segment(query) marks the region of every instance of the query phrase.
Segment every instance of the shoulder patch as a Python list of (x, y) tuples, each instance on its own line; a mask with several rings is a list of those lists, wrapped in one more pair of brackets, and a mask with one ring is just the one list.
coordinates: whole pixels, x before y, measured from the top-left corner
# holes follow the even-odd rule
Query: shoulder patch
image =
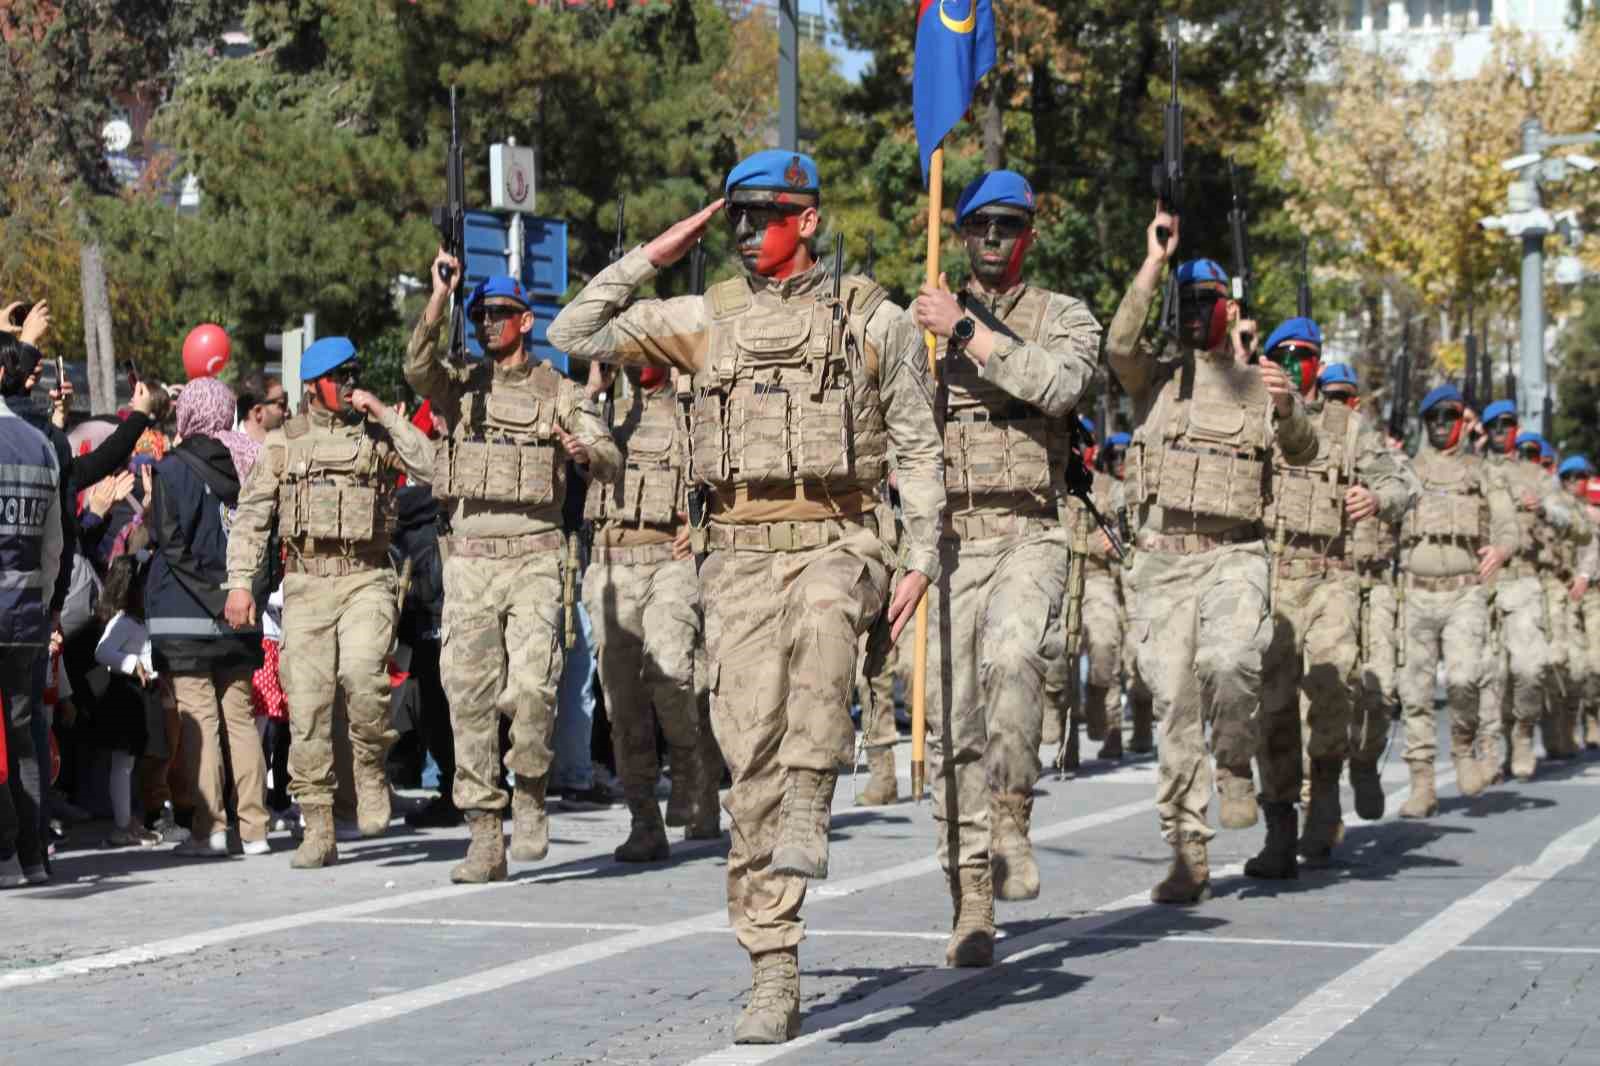
[(735, 277), (714, 284), (705, 295), (712, 320), (722, 320), (733, 317), (749, 309), (753, 302), (748, 283), (743, 278)]

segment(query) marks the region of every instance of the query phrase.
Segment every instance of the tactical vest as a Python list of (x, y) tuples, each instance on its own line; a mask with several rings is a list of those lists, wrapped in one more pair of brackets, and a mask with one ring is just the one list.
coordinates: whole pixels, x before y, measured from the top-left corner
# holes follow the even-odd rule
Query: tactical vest
[(1257, 368), (1194, 354), (1163, 384), (1149, 415), (1133, 435), (1130, 459), (1133, 499), (1172, 511), (1251, 522), (1262, 520), (1273, 439), (1271, 398), (1260, 380)]
[(304, 414), (287, 421), (283, 428), (285, 443), (281, 453), (282, 470), (278, 492), (278, 526), (281, 537), (342, 543), (352, 549), (386, 547), (394, 524), (392, 479), (379, 477), (389, 465), (390, 448), (362, 427), (327, 429), (315, 428)]
[(674, 525), (683, 500), (683, 457), (679, 439), (678, 402), (672, 387), (665, 387), (649, 392), (634, 388), (633, 401), (626, 410), (619, 405), (612, 419), (614, 434), (625, 459), (620, 480), (611, 483), (591, 485), (586, 498), (584, 519), (596, 522), (616, 521), (632, 525)]
[(561, 374), (546, 363), (538, 363), (523, 380), (493, 380), (491, 366), (481, 365), (466, 386), (470, 390), (461, 403), (461, 417), (448, 437), (436, 444), (433, 489), (436, 498), (476, 500), (539, 507), (556, 504), (564, 497), (565, 468), (554, 436), (563, 381)]
[(1402, 529), (1403, 541), (1408, 545), (1424, 540), (1444, 540), (1460, 542), (1463, 546), (1474, 550), (1487, 542), (1488, 507), (1480, 486), (1481, 460), (1471, 457), (1445, 456), (1431, 450), (1424, 450), (1413, 464), (1423, 489), (1415, 505), (1407, 514)]
[(706, 363), (693, 379), (690, 465), (693, 480), (723, 491), (739, 486), (774, 487), (809, 481), (843, 489), (874, 489), (886, 473), (886, 430), (864, 339), (866, 324), (887, 293), (867, 278), (843, 278), (841, 295), (846, 321), (842, 337), (834, 338), (832, 296), (819, 289), (811, 301), (779, 304), (757, 300), (744, 278), (729, 279), (714, 286), (704, 296), (710, 323)]
[[(981, 377), (981, 369), (964, 354), (946, 352), (940, 363), (941, 420), (944, 440), (946, 493), (949, 497), (964, 496), (970, 500), (989, 496), (1027, 494), (1051, 502), (1064, 491), (1064, 475), (1071, 447), (1070, 427), (1065, 417), (1053, 419)], [(1049, 291), (1028, 287), (1006, 318), (1004, 324), (1026, 342), (1037, 343), (1043, 334), (1049, 303)]]
[(1272, 494), (1267, 513), (1268, 525), (1289, 535), (1333, 539), (1344, 531), (1344, 494), (1354, 482), (1354, 465), (1359, 449), (1360, 420), (1356, 413), (1342, 404), (1328, 403), (1314, 417), (1320, 440), (1317, 459), (1305, 466), (1292, 466), (1280, 461), (1275, 463), (1272, 472)]

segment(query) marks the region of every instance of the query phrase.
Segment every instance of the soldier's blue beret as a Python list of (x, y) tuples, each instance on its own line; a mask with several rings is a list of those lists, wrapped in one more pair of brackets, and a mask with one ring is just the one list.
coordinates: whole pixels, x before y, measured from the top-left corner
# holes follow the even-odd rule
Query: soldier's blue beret
[(529, 307), (529, 300), (523, 285), (516, 279), (508, 275), (493, 275), (480, 282), (468, 296), (465, 302), (465, 310), (470, 318), (478, 301), (490, 298), (504, 298), (514, 300), (525, 308)]
[(1563, 461), (1558, 468), (1558, 476), (1565, 477), (1572, 475), (1590, 475), (1594, 474), (1594, 468), (1586, 456), (1580, 455), (1574, 455)]
[(1124, 432), (1121, 432), (1110, 435), (1106, 441), (1106, 447), (1128, 447), (1131, 443), (1131, 435)]
[(1310, 318), (1296, 317), (1285, 321), (1268, 338), (1265, 349), (1269, 351), (1284, 343), (1297, 341), (1313, 345), (1320, 349), (1323, 342), (1322, 333), (1317, 323)]
[(1510, 400), (1498, 400), (1488, 405), (1484, 410), (1482, 416), (1483, 422), (1488, 423), (1507, 414), (1516, 419), (1518, 415), (1515, 403)]
[(1197, 259), (1185, 263), (1180, 266), (1177, 273), (1177, 280), (1180, 285), (1187, 285), (1210, 282), (1228, 286), (1230, 278), (1219, 264), (1209, 259)]
[(1518, 432), (1514, 445), (1519, 448), (1525, 444), (1538, 444), (1542, 454), (1549, 446), (1540, 433), (1531, 430)]
[(731, 197), (735, 190), (787, 192), (818, 196), (820, 192), (820, 178), (815, 162), (806, 155), (779, 149), (771, 149), (755, 153), (738, 163), (728, 174), (724, 189), (725, 196)]
[(353, 343), (346, 337), (327, 337), (316, 341), (302, 353), (300, 365), (300, 379), (303, 384), (323, 376), (356, 357), (357, 352)]
[(1464, 406), (1464, 400), (1459, 390), (1453, 384), (1445, 384), (1436, 387), (1426, 394), (1423, 399), (1419, 410), (1421, 414), (1425, 415), (1433, 408), (1441, 404), (1448, 403)]
[(967, 185), (958, 199), (956, 209), (956, 220), (958, 224), (971, 214), (984, 207), (999, 204), (1018, 207), (1033, 213), (1036, 205), (1035, 196), (1030, 184), (1022, 175), (1010, 170), (996, 170), (985, 174)]
[(1359, 386), (1358, 376), (1354, 368), (1344, 363), (1333, 363), (1324, 367), (1319, 376), (1318, 381), (1319, 387), (1325, 388), (1331, 385), (1346, 384), (1353, 386)]

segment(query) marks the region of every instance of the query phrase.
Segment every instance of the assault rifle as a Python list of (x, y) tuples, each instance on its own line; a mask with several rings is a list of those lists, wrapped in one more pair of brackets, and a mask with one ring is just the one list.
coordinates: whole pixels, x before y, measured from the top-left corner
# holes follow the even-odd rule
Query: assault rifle
[(1464, 362), (1464, 383), (1463, 393), (1466, 406), (1475, 411), (1481, 411), (1479, 403), (1479, 358), (1477, 338), (1474, 332), (1471, 316), (1469, 311), (1467, 330), (1464, 340), (1465, 357)]
[[(1168, 18), (1168, 30), (1171, 74), (1170, 98), (1163, 115), (1163, 159), (1153, 170), (1154, 191), (1162, 210), (1179, 217), (1183, 207), (1183, 112), (1179, 97), (1179, 20), (1175, 15)], [(1163, 299), (1160, 322), (1161, 330), (1176, 340), (1179, 334), (1178, 290), (1175, 265), (1170, 270)], [(1157, 228), (1158, 239), (1164, 247), (1171, 235), (1165, 228)]]
[[(1228, 218), (1233, 256), (1233, 274), (1231, 280), (1231, 296), (1238, 306), (1240, 318), (1248, 317), (1251, 275), (1248, 242), (1248, 221), (1246, 207), (1241, 191), (1238, 169), (1234, 161), (1229, 159), (1229, 177), (1231, 193), (1231, 203)], [(1253, 344), (1253, 335), (1240, 333), (1247, 348)]]
[[(446, 204), (433, 208), (432, 217), (444, 251), (464, 264), (465, 246), (465, 188), (463, 151), (459, 136), (456, 89), (453, 85), (450, 92), (451, 130), (446, 166), (447, 192)], [(450, 333), (447, 351), (451, 359), (464, 359), (466, 318), (464, 304), (466, 293), (463, 285), (458, 284), (451, 297), (450, 314)], [(454, 272), (449, 266), (440, 266), (439, 271), (441, 279), (448, 284)]]
[(862, 272), (867, 278), (875, 280), (875, 267), (876, 253), (874, 235), (869, 232), (866, 239), (866, 254)]
[(1314, 318), (1313, 312), (1308, 260), (1309, 238), (1302, 237), (1300, 249), (1300, 268), (1297, 291), (1297, 315), (1304, 318)]
[(610, 254), (610, 262), (614, 263), (621, 259), (626, 253), (625, 234), (625, 194), (619, 194), (617, 202), (615, 238), (613, 248)]
[(1410, 362), (1410, 326), (1408, 321), (1404, 328), (1401, 350), (1395, 362), (1391, 379), (1391, 407), (1388, 431), (1390, 437), (1404, 441), (1406, 433), (1410, 403), (1411, 367)]

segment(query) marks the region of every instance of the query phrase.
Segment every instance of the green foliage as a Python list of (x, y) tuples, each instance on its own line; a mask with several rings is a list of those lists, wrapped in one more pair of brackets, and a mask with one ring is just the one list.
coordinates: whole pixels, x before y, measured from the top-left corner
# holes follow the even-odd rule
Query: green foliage
[(1600, 424), (1596, 423), (1595, 412), (1600, 409), (1600, 284), (1590, 282), (1581, 292), (1582, 311), (1569, 326), (1563, 337), (1562, 362), (1553, 382), (1560, 400), (1554, 421), (1555, 445), (1564, 453), (1580, 453), (1588, 455), (1592, 461), (1600, 461)]

